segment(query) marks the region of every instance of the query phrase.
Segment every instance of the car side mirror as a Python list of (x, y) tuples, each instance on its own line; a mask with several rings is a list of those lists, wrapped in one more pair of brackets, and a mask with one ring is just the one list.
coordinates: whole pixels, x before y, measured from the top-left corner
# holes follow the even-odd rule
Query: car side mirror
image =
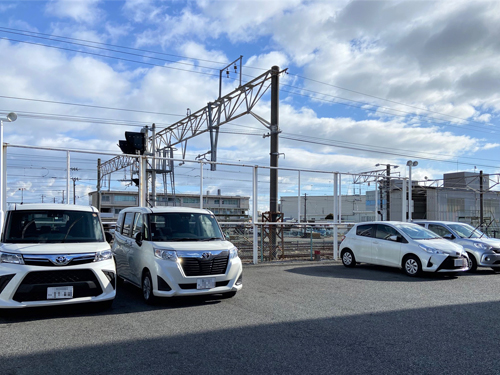
[(389, 236), (388, 239), (395, 242), (400, 242), (400, 238), (396, 235), (391, 235), (393, 236)]
[(113, 237), (109, 232), (105, 232), (105, 238), (108, 243), (111, 243), (113, 239)]
[(445, 235), (442, 237), (448, 240), (452, 240), (456, 238), (455, 237), (453, 234), (450, 233)]
[(135, 237), (135, 240), (138, 245), (141, 246), (143, 241), (143, 236), (142, 232), (138, 232)]

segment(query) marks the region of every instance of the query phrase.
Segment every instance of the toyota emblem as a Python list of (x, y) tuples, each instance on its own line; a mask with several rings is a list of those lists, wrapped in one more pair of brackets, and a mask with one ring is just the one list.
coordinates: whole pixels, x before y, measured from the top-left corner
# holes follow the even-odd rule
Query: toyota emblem
[(212, 253), (208, 252), (204, 252), (201, 257), (202, 257), (202, 259), (206, 260), (210, 260), (212, 257)]
[(63, 255), (64, 256), (57, 256), (57, 257), (53, 259), (53, 263), (57, 265), (65, 265), (69, 263), (71, 259)]

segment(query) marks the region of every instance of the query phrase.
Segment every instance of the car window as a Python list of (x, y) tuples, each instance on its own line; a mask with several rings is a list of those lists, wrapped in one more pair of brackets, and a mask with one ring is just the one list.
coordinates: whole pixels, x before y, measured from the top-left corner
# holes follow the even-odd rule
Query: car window
[(130, 236), (133, 222), (135, 212), (127, 212), (125, 215), (122, 231), (122, 234), (125, 236)]
[(223, 238), (220, 228), (213, 214), (183, 212), (179, 213), (161, 213), (149, 214), (149, 225), (150, 237), (152, 241), (183, 241), (192, 240), (196, 241), (207, 240), (222, 240)]
[(389, 240), (390, 235), (391, 236), (396, 236), (401, 237), (401, 234), (394, 228), (390, 226), (382, 224), (378, 224), (377, 227), (376, 234), (376, 238), (380, 239)]
[(125, 215), (122, 213), (120, 213), (116, 225), (116, 232), (121, 233), (122, 231), (123, 222), (124, 218)]
[(356, 235), (366, 237), (373, 237), (373, 231), (374, 225), (372, 224), (364, 224), (362, 225), (358, 225), (356, 229)]
[(450, 228), (456, 232), (460, 237), (465, 238), (488, 238), (487, 236), (477, 229), (467, 224), (460, 224), (456, 223), (458, 224), (449, 224)]
[(404, 223), (402, 224), (395, 224), (396, 228), (401, 231), (409, 237), (414, 240), (425, 240), (430, 239), (441, 238), (440, 236), (433, 232), (416, 224), (410, 223)]
[(428, 227), (428, 229), (443, 237), (446, 235), (448, 235), (452, 233), (442, 225), (434, 224), (429, 224)]
[(143, 223), (143, 215), (138, 213), (136, 216), (134, 224), (132, 233), (132, 237), (135, 237), (137, 234), (138, 233), (142, 231)]

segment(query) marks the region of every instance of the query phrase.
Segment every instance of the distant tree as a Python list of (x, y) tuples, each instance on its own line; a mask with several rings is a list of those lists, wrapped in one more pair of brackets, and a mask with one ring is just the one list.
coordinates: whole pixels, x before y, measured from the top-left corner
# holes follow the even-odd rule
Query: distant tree
[(325, 217), (325, 220), (333, 220), (333, 214), (331, 213), (329, 214)]

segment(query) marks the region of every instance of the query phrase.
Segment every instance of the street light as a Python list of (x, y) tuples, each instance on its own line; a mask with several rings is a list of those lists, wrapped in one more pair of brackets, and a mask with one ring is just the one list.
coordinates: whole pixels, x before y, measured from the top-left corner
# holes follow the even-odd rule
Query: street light
[(419, 162), (415, 161), (408, 160), (406, 164), (409, 168), (408, 196), (409, 207), (408, 210), (408, 219), (410, 223), (412, 220), (412, 177), (411, 173), (412, 171), (412, 167), (417, 167), (418, 163)]
[(7, 115), (7, 118), (0, 118), (0, 232), (3, 228), (4, 216), (5, 201), (6, 193), (6, 179), (4, 165), (4, 154), (3, 131), (3, 121), (12, 122), (16, 121), (17, 117), (17, 113), (12, 112)]
[(389, 221), (390, 219), (390, 200), (391, 182), (390, 178), (391, 172), (391, 167), (396, 170), (399, 166), (398, 165), (394, 165), (381, 163), (378, 163), (374, 166), (378, 167), (379, 166), (386, 166), (386, 182), (385, 186), (386, 192), (386, 220)]

